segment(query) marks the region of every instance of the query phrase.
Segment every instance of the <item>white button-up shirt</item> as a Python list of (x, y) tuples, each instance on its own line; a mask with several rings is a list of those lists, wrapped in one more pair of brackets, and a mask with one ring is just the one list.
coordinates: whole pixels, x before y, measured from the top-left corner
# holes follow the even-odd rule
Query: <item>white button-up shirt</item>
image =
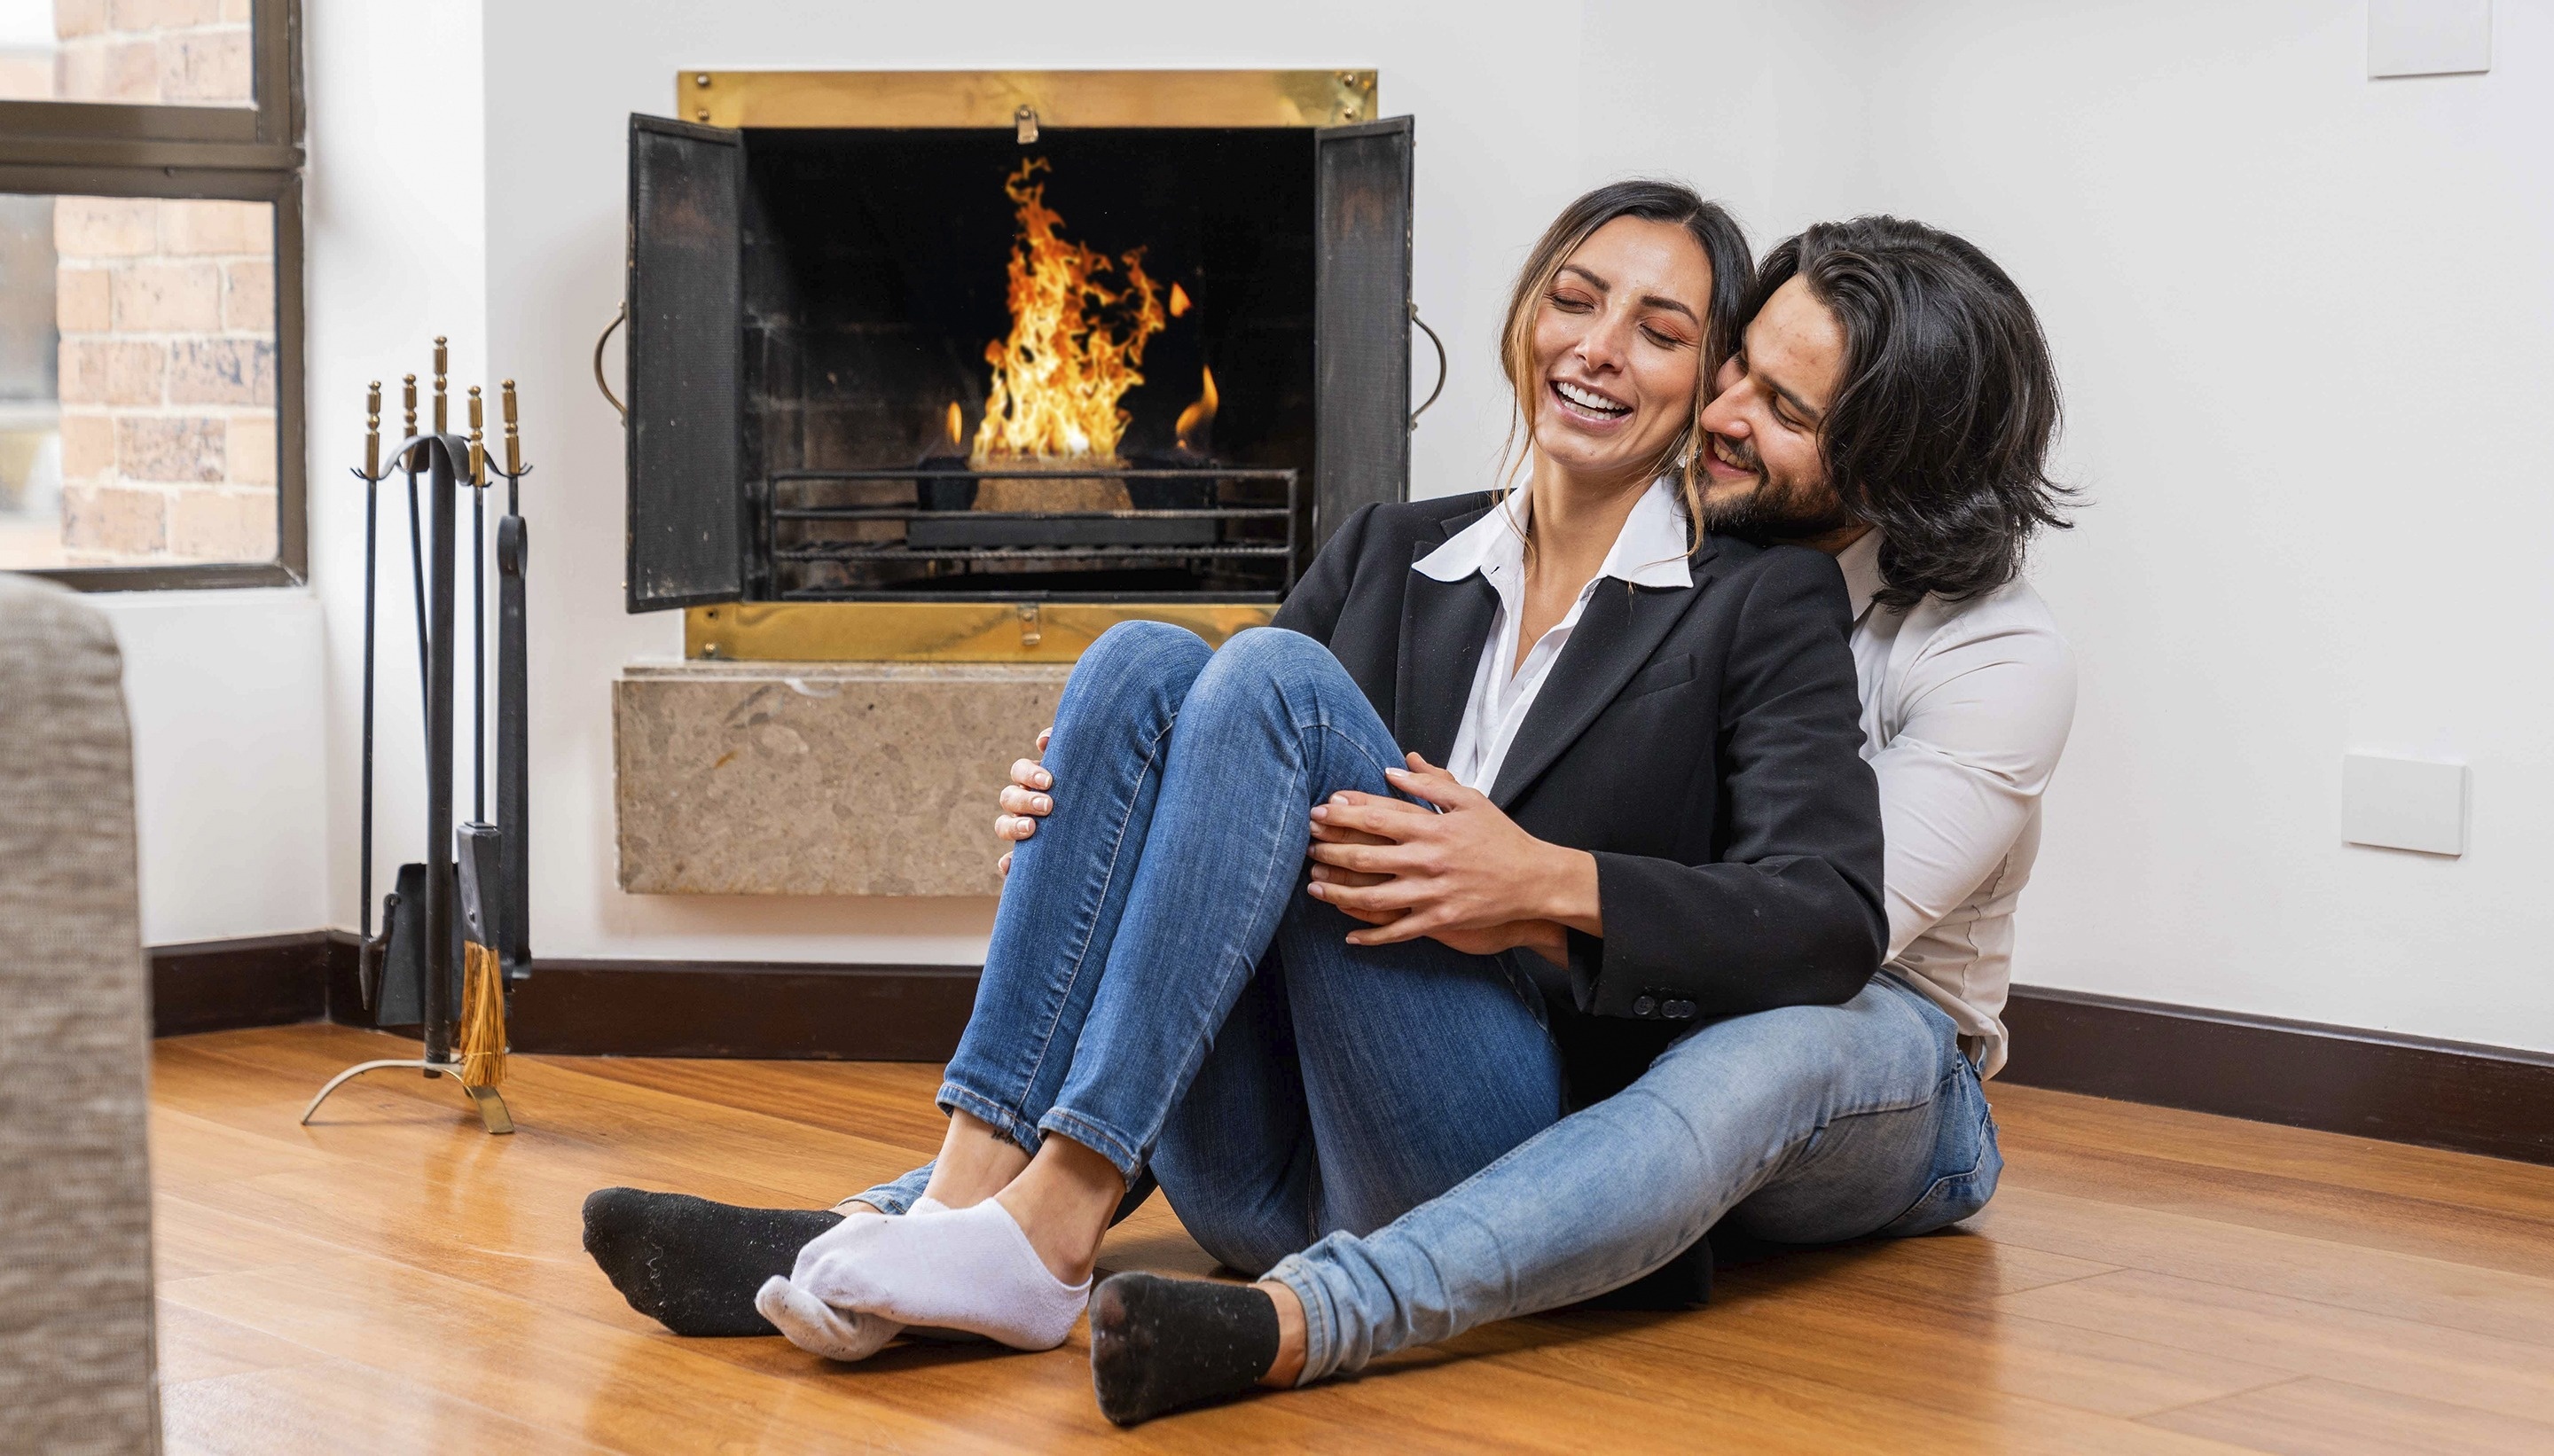
[(2010, 983), (2014, 910), (2033, 864), (2040, 838), (2040, 800), (2068, 737), (2075, 704), (2075, 668), (2071, 653), (2039, 596), (2023, 580), (1958, 604), (1929, 596), (1902, 614), (1878, 607), (1880, 535), (1875, 530), (1838, 555), (1856, 617), (1850, 640), (1862, 703), (1863, 753), (1878, 778), (1885, 837), (1885, 887), (1890, 929), (1888, 967), (1951, 1015), (1984, 1075), (1993, 1075), (2005, 1062), (2006, 1031), (2000, 1019)]
[(1518, 659), (1525, 581), (1526, 526), (1529, 520), (1529, 490), (1517, 490), (1414, 565), (1414, 570), (1449, 584), (1479, 573), (1495, 591), (1499, 602), (1447, 768), (1462, 784), (1488, 794), (1518, 731), (1598, 585), (1607, 580), (1652, 587), (1689, 587), (1687, 519), (1676, 488), (1662, 477), (1636, 503), (1597, 573), (1581, 589), (1567, 613)]

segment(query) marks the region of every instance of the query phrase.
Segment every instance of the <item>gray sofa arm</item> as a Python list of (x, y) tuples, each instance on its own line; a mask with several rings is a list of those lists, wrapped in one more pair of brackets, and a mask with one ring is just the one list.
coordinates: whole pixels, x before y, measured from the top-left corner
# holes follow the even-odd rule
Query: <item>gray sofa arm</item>
[(139, 928), (132, 763), (116, 643), (103, 616), (72, 593), (40, 581), (0, 573), (0, 1451), (133, 1453), (159, 1450), (146, 1131), (149, 1055), (149, 992)]

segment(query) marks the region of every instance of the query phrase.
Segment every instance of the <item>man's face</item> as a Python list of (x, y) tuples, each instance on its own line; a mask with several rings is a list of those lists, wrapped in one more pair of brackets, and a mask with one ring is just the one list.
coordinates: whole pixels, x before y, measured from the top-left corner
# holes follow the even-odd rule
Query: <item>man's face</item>
[(1777, 289), (1748, 327), (1740, 350), (1724, 363), (1716, 379), (1717, 393), (1700, 416), (1704, 439), (1703, 523), (1708, 530), (1821, 544), (1860, 525), (1829, 486), (1819, 448), (1819, 430), (1842, 372), (1846, 345), (1841, 326), (1797, 276)]

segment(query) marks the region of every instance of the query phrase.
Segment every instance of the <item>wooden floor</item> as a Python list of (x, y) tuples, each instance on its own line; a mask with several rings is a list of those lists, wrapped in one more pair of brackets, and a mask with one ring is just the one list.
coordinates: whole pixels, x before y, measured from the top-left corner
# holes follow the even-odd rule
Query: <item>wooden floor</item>
[[(172, 1452), (708, 1452), (1070, 1448), (1226, 1450), (1246, 1442), (1330, 1450), (2161, 1451), (2554, 1451), (2554, 1170), (2011, 1087), (1996, 1089), (2009, 1167), (1995, 1204), (1964, 1233), (1791, 1258), (1725, 1274), (1713, 1307), (1684, 1315), (1569, 1314), (1515, 1321), (1380, 1364), (1362, 1378), (1113, 1431), (1096, 1414), (1082, 1342), (1039, 1356), (896, 1348), (860, 1367), (829, 1366), (777, 1340), (677, 1341), (629, 1309), (579, 1250), (579, 1203), (589, 1188), (623, 1181), (764, 1205), (821, 1205), (909, 1165), (937, 1142), (933, 1068), (916, 1065), (516, 1059), (507, 1089), (522, 1131), (484, 1137), (448, 1084), (378, 1072), (339, 1094), (310, 1129), (294, 1119), (323, 1077), (358, 1059), (413, 1054), (413, 1043), (308, 1026), (172, 1040), (157, 1045), (154, 1141), (164, 1400)], [(1113, 1236), (1103, 1266), (1207, 1270), (1159, 1198)]]

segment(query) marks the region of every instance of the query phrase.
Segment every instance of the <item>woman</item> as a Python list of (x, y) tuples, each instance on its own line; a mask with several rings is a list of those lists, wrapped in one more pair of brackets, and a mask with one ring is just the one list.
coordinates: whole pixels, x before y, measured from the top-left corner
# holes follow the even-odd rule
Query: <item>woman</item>
[[(1501, 349), (1526, 438), (1526, 485), (1509, 493), (1366, 508), (1342, 524), (1269, 629), (1240, 633), (1220, 650), (1156, 623), (1113, 628), (1075, 667), (1039, 774), (1046, 818), (1015, 849), (973, 1018), (937, 1099), (952, 1121), (934, 1164), (863, 1195), (758, 1292), (755, 1308), (806, 1349), (859, 1359), (908, 1325), (958, 1327), (1026, 1349), (1057, 1345), (1088, 1303), (1103, 1408), (1121, 1421), (1230, 1391), (1265, 1373), (1264, 1347), (1298, 1330), (1306, 1285), (1278, 1263), (1332, 1231), (1372, 1229), (1452, 1186), (1641, 1065), (1689, 1020), (1852, 996), (1877, 967), (1883, 943), (1878, 807), (1860, 743), (1844, 593), (1832, 561), (1805, 550), (1695, 538), (1693, 425), (1750, 278), (1743, 238), (1724, 212), (1677, 185), (1629, 181), (1582, 196), (1550, 227), (1518, 279)], [(1201, 1245), (1259, 1286), (1155, 1285), (1088, 1295), (1101, 1235), (1149, 1171)], [(634, 1249), (649, 1206), (589, 1204), (589, 1247), (643, 1310)], [(1335, 871), (1308, 883), (1302, 864), (1315, 843)]]

